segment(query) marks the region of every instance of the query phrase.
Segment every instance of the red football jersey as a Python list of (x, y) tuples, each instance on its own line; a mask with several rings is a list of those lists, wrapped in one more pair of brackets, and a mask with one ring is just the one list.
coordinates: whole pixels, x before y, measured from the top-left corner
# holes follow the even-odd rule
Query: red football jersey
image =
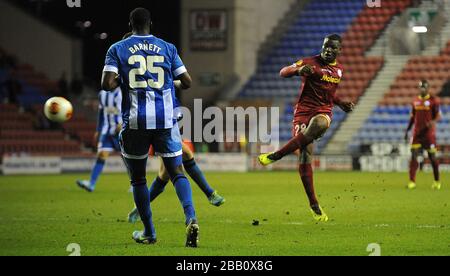
[(343, 68), (337, 61), (333, 64), (328, 64), (319, 55), (301, 60), (292, 65), (298, 68), (306, 64), (313, 66), (315, 66), (313, 75), (306, 77), (302, 76), (302, 81), (299, 98), (295, 108), (295, 113), (294, 117), (314, 113), (331, 113), (334, 105), (334, 100), (337, 88), (343, 76)]
[(438, 98), (429, 95), (425, 97), (418, 96), (413, 102), (412, 105), (412, 116), (414, 119), (414, 136), (419, 136), (434, 135), (435, 133), (435, 128), (426, 129), (427, 124), (433, 120), (436, 119), (439, 114), (439, 102)]

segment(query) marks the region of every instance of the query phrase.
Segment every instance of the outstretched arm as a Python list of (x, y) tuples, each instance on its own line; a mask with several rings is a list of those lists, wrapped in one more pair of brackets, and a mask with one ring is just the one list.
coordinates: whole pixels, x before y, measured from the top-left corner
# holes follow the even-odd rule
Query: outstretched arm
[(280, 77), (287, 78), (293, 77), (294, 76), (298, 76), (298, 69), (296, 65), (294, 63), (294, 65), (283, 67), (285, 68), (282, 68), (279, 74), (280, 74)]
[(280, 73), (280, 77), (286, 78), (290, 78), (294, 76), (309, 76), (313, 74), (314, 74), (314, 72), (315, 66), (312, 66), (308, 64), (301, 66), (299, 66), (303, 63), (296, 63), (290, 66), (287, 66), (281, 69)]

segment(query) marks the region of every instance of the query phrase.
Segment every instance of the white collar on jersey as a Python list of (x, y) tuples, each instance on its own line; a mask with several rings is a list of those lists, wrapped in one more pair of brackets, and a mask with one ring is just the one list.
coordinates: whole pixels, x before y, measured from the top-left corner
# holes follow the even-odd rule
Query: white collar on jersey
[(153, 35), (143, 35), (145, 36), (139, 35), (132, 35), (131, 37), (145, 38), (149, 37), (153, 37)]

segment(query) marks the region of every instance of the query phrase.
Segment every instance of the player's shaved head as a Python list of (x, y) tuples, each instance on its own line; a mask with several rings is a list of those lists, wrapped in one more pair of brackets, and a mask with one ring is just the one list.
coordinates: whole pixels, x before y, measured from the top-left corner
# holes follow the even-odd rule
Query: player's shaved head
[(327, 35), (325, 38), (325, 40), (329, 40), (338, 41), (340, 43), (342, 43), (342, 37), (340, 35), (336, 34), (329, 34), (331, 35)]
[(428, 94), (429, 86), (430, 86), (428, 81), (424, 79), (419, 82), (419, 87), (420, 93), (422, 96), (426, 96)]
[(141, 31), (146, 29), (150, 27), (151, 23), (151, 15), (149, 11), (147, 9), (143, 8), (135, 8), (130, 14), (130, 23), (133, 30), (137, 30)]
[(429, 82), (426, 80), (424, 79), (419, 82), (419, 87), (422, 88), (428, 88), (429, 86)]

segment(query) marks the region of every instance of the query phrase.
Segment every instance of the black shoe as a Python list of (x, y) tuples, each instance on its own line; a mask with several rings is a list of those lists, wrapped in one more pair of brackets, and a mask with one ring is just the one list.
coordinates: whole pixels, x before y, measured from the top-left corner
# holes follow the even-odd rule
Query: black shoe
[(191, 247), (195, 248), (198, 247), (198, 240), (199, 230), (199, 226), (196, 220), (194, 219), (192, 220), (191, 220), (186, 229), (186, 235), (187, 237), (185, 246), (187, 247)]

